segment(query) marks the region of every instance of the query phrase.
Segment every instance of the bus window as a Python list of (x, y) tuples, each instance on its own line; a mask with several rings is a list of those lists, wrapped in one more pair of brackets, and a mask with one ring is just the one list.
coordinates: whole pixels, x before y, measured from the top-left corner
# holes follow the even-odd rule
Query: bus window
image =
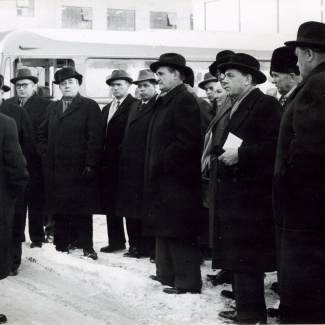
[(74, 67), (75, 65), (74, 61), (70, 59), (48, 59), (40, 58), (36, 59), (32, 58), (31, 59), (27, 58), (21, 58), (20, 60), (16, 59), (14, 63), (14, 75), (16, 75), (16, 71), (23, 67), (31, 69), (32, 74), (38, 77), (39, 81), (38, 85), (41, 87), (45, 86), (50, 88), (50, 95), (57, 99), (61, 98), (61, 94), (56, 87), (55, 88), (53, 82), (54, 78), (54, 74), (57, 70), (62, 68), (64, 66), (70, 66)]
[[(114, 59), (96, 58), (86, 59), (85, 70), (85, 78), (84, 76), (86, 92), (87, 96), (93, 98), (106, 97), (113, 98), (110, 89), (106, 83), (106, 79), (114, 70), (121, 69), (127, 71), (135, 81), (137, 79), (139, 71), (146, 68), (149, 68), (150, 64), (156, 60), (134, 59)], [(130, 94), (135, 95), (136, 86), (132, 85), (130, 88)]]

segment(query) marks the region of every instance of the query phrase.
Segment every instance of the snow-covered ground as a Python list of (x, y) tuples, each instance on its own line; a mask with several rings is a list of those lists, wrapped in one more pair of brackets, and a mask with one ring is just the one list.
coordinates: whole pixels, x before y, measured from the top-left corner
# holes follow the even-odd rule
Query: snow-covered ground
[[(97, 214), (94, 218), (94, 247), (99, 257), (97, 261), (82, 258), (82, 250), (76, 250), (68, 254), (58, 253), (53, 244), (44, 244), (42, 248), (30, 248), (29, 237), (23, 245), (23, 257), (18, 276), (10, 277), (0, 282), (1, 297), (0, 304), (0, 313), (4, 313), (8, 319), (8, 324), (31, 325), (103, 325), (107, 324), (120, 325), (149, 325), (172, 324), (183, 325), (222, 324), (222, 320), (218, 318), (218, 313), (223, 310), (230, 309), (235, 305), (232, 301), (220, 296), (221, 289), (230, 289), (229, 285), (213, 287), (205, 278), (207, 274), (213, 274), (218, 270), (211, 270), (211, 262), (207, 260), (201, 269), (203, 282), (202, 294), (171, 295), (163, 293), (163, 286), (158, 282), (148, 279), (149, 275), (155, 274), (155, 264), (150, 263), (149, 259), (138, 259), (123, 257), (123, 252), (109, 254), (99, 253), (100, 247), (107, 246), (106, 217)], [(269, 289), (270, 284), (276, 279), (275, 273), (266, 275), (265, 284), (267, 307), (276, 307), (278, 303), (278, 296)], [(268, 319), (269, 323), (274, 323), (276, 319)]]

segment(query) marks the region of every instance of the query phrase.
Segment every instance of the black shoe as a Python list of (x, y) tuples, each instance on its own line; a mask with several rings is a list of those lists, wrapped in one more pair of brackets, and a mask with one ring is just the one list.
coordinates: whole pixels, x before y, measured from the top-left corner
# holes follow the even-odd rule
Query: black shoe
[(30, 245), (31, 248), (36, 248), (34, 247), (42, 248), (42, 242), (40, 241), (34, 241), (36, 242), (32, 242)]
[(109, 245), (101, 248), (100, 251), (100, 252), (107, 253), (111, 253), (117, 251), (124, 250), (126, 248), (124, 243), (120, 245)]
[(235, 297), (233, 292), (228, 290), (222, 290), (221, 292), (221, 296), (222, 296), (229, 299), (234, 300), (235, 300)]
[(17, 276), (18, 274), (18, 269), (12, 269), (9, 274), (11, 276)]
[(220, 272), (215, 275), (207, 275), (206, 278), (209, 281), (215, 286), (220, 285), (225, 283), (227, 284), (231, 284), (231, 272), (225, 270), (221, 270)]
[(56, 246), (56, 250), (60, 252), (67, 253), (69, 254), (69, 248), (67, 247), (62, 247)]
[(235, 311), (223, 311), (219, 313), (219, 316), (232, 322), (233, 323), (239, 323), (237, 317), (237, 312)]
[(157, 279), (159, 278), (155, 275), (150, 275), (149, 278), (155, 281), (161, 282)]
[(172, 288), (167, 288), (163, 289), (163, 292), (169, 294), (183, 294), (187, 293), (200, 294), (201, 292), (201, 290), (192, 290), (184, 289), (176, 287), (170, 287)]
[(277, 308), (267, 308), (267, 315), (272, 318), (276, 318), (280, 317), (280, 310)]
[(94, 250), (93, 248), (88, 248), (90, 249), (83, 249), (84, 256), (85, 256), (94, 260), (97, 260), (98, 259), (98, 255), (97, 254)]
[(278, 294), (278, 282), (273, 282), (270, 287), (271, 290)]
[(133, 253), (133, 252), (137, 251), (137, 247), (133, 246), (130, 246), (128, 250), (129, 253)]
[(2, 324), (7, 323), (7, 319), (5, 315), (1, 314), (0, 315), (0, 324)]

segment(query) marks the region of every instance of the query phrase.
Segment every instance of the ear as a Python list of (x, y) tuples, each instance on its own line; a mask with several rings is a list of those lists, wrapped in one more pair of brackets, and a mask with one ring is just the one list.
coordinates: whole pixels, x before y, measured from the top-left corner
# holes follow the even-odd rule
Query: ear
[(315, 51), (314, 53), (311, 49), (307, 49), (307, 53), (308, 57), (307, 56), (307, 61), (310, 62), (315, 58)]
[(245, 80), (244, 85), (247, 86), (252, 83), (252, 76), (249, 74), (248, 73), (245, 77)]

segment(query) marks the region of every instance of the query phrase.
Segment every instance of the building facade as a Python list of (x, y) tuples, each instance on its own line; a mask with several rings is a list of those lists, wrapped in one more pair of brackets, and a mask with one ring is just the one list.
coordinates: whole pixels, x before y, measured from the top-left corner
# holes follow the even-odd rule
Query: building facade
[(0, 9), (1, 15), (0, 30), (44, 28), (57, 29), (63, 28), (76, 29), (111, 30), (126, 30), (131, 31), (153, 29), (168, 29), (189, 30), (193, 28), (192, 0), (180, 0), (176, 1), (168, 0), (121, 0), (117, 1), (105, 0), (0, 0)]

